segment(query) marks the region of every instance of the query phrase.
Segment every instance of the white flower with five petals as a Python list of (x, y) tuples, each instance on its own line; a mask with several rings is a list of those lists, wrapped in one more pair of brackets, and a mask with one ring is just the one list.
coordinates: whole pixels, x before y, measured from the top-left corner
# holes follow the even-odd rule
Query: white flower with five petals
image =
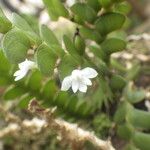
[(73, 91), (75, 94), (78, 90), (82, 92), (86, 92), (87, 90), (87, 86), (91, 86), (92, 84), (91, 80), (89, 79), (94, 78), (98, 75), (98, 74), (96, 70), (92, 68), (86, 67), (88, 68), (85, 68), (81, 70), (73, 70), (70, 76), (65, 77), (62, 83), (61, 90), (63, 91), (67, 91), (71, 86)]
[(26, 76), (29, 70), (36, 68), (36, 66), (35, 62), (31, 61), (27, 59), (25, 61), (20, 63), (18, 66), (19, 66), (19, 70), (18, 70), (14, 73), (15, 79), (15, 81), (17, 81), (21, 79)]

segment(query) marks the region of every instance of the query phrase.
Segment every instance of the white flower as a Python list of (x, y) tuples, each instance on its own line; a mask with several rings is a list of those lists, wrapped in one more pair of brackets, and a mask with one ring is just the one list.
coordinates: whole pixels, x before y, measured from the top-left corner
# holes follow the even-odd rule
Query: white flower
[(148, 111), (150, 112), (150, 101), (148, 100), (145, 101), (145, 106), (146, 106)]
[(34, 69), (32, 68), (36, 68), (35, 62), (31, 61), (30, 62), (27, 58), (26, 60), (18, 65), (19, 66), (19, 70), (18, 70), (14, 73), (15, 79), (15, 81), (17, 81), (23, 78), (24, 77), (25, 77), (29, 70)]
[(91, 78), (95, 78), (98, 74), (96, 70), (88, 67), (87, 68), (80, 70), (73, 70), (71, 75), (64, 78), (63, 82), (62, 83), (61, 90), (63, 91), (67, 91), (71, 86), (73, 91), (75, 94), (78, 90), (82, 92), (86, 92), (87, 90), (87, 86), (93, 85), (92, 84), (92, 83), (90, 79)]

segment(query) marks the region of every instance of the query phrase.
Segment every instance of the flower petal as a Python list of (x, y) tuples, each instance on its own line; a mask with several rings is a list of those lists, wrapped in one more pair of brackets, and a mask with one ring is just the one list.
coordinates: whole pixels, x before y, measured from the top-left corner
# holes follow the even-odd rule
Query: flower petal
[(63, 91), (67, 91), (71, 86), (72, 80), (71, 76), (66, 76), (68, 77), (65, 77), (62, 83), (61, 90)]
[(26, 74), (27, 73), (23, 73), (15, 77), (15, 81), (17, 81), (23, 78)]
[(22, 73), (21, 70), (17, 70), (14, 74), (13, 76), (18, 76)]
[(80, 84), (79, 87), (79, 91), (84, 92), (84, 94), (87, 90), (87, 86), (84, 84)]
[(82, 83), (86, 85), (90, 85), (88, 86), (92, 85), (92, 84), (91, 80), (85, 77), (82, 78)]
[(72, 89), (75, 94), (79, 88), (79, 84), (77, 80), (73, 80), (72, 83)]
[(35, 66), (35, 62), (31, 61), (30, 62), (27, 58), (25, 61), (20, 63), (19, 66), (20, 69), (23, 69), (28, 70), (34, 67)]
[(86, 68), (81, 70), (82, 75), (88, 78), (93, 78), (97, 76), (98, 74), (96, 70), (92, 68), (88, 67), (86, 67)]

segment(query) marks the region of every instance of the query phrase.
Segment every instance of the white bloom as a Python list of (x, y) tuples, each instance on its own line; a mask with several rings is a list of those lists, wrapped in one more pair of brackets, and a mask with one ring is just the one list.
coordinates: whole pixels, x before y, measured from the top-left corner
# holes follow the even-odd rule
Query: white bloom
[(146, 100), (145, 103), (145, 105), (148, 111), (150, 112), (150, 101), (148, 100)]
[(63, 79), (61, 90), (63, 91), (67, 91), (71, 86), (73, 91), (75, 94), (78, 90), (82, 92), (86, 92), (87, 90), (87, 86), (88, 86), (92, 85), (92, 83), (90, 79), (91, 78), (95, 78), (98, 74), (96, 70), (88, 67), (87, 68), (80, 70), (73, 70), (71, 75), (64, 78), (64, 81)]
[(75, 0), (67, 0), (66, 3), (70, 8), (75, 2)]
[(14, 73), (15, 79), (15, 81), (17, 81), (21, 79), (26, 76), (26, 75), (30, 69), (36, 68), (35, 62), (31, 61), (30, 62), (27, 58), (26, 60), (18, 65), (19, 66), (19, 70), (18, 70)]

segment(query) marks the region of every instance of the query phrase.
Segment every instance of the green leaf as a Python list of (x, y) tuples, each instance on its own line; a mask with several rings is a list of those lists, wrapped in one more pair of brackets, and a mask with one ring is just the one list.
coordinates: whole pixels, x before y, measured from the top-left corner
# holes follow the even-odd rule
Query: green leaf
[(83, 38), (92, 40), (98, 43), (101, 43), (105, 38), (101, 36), (98, 32), (92, 29), (90, 29), (86, 27), (82, 26), (80, 29), (80, 33)]
[(150, 129), (150, 113), (146, 111), (136, 109), (132, 109), (132, 111), (128, 112), (127, 115), (127, 119), (134, 127), (139, 128), (146, 129)]
[(51, 74), (52, 76), (54, 71), (56, 60), (57, 60), (57, 56), (55, 54), (51, 49), (52, 48), (50, 48), (44, 44), (41, 44), (37, 49), (36, 54), (35, 56), (38, 67), (43, 74), (51, 76)]
[(125, 123), (127, 124), (119, 125), (117, 132), (117, 133), (120, 137), (124, 139), (129, 140), (133, 137), (134, 131), (133, 127), (132, 126), (132, 125)]
[(34, 97), (28, 94), (26, 94), (22, 96), (19, 100), (18, 107), (22, 109), (23, 109), (27, 108), (30, 100), (34, 98)]
[(51, 79), (47, 81), (44, 85), (41, 92), (45, 100), (46, 98), (48, 101), (52, 101), (50, 100), (53, 99), (58, 89), (56, 85), (56, 84), (55, 80)]
[(62, 57), (64, 54), (65, 53), (63, 49), (62, 49), (60, 44), (54, 33), (45, 25), (42, 25), (40, 31), (41, 36), (44, 42), (52, 49), (54, 53), (60, 57)]
[(39, 44), (41, 42), (38, 36), (33, 30), (26, 20), (17, 14), (15, 13), (13, 13), (12, 16), (12, 21), (14, 25), (15, 26), (21, 30), (27, 35), (25, 36), (28, 36), (33, 44)]
[(84, 55), (85, 51), (85, 46), (86, 48), (85, 41), (80, 35), (76, 35), (78, 36), (75, 36), (75, 42), (74, 40), (75, 47), (77, 50), (80, 56), (81, 54), (81, 56)]
[(133, 80), (137, 78), (140, 73), (141, 69), (141, 64), (140, 63), (137, 63), (133, 64), (131, 68), (127, 71), (126, 78), (129, 80)]
[(79, 101), (77, 97), (78, 96), (73, 95), (69, 96), (71, 95), (68, 95), (69, 98), (67, 99), (69, 99), (67, 104), (66, 105), (66, 109), (68, 112), (75, 113), (76, 111), (76, 107)]
[(34, 15), (28, 14), (21, 14), (22, 18), (24, 18), (28, 24), (37, 35), (39, 35), (39, 21), (37, 17), (33, 14)]
[(110, 39), (106, 39), (101, 45), (101, 48), (105, 53), (109, 55), (109, 54), (124, 50), (126, 47), (126, 42), (120, 39), (114, 38), (108, 38)]
[(121, 63), (118, 59), (112, 58), (111, 58), (110, 62), (112, 67), (117, 70), (121, 72), (122, 73), (126, 73), (127, 71), (127, 69), (124, 64)]
[(99, 0), (86, 0), (88, 5), (91, 7), (97, 12), (101, 9), (101, 7), (98, 1)]
[(130, 85), (130, 83), (125, 89), (124, 94), (126, 99), (131, 103), (137, 103), (143, 100), (144, 100), (144, 99), (146, 95), (145, 91), (143, 90), (137, 89), (133, 89), (132, 85), (131, 87)]
[(132, 9), (130, 4), (128, 2), (124, 2), (122, 3), (117, 3), (115, 6), (115, 11), (126, 15), (127, 14), (132, 10), (130, 9)]
[(79, 101), (76, 107), (76, 113), (81, 117), (85, 117), (89, 115), (90, 113), (91, 108), (86, 101)]
[[(104, 104), (107, 108), (110, 101), (111, 103), (112, 99), (112, 92), (107, 82), (104, 78), (101, 78), (99, 81), (100, 84), (98, 90), (99, 88), (99, 101), (101, 101), (99, 104), (101, 105), (101, 103), (105, 103)], [(100, 106), (96, 106), (99, 107), (100, 107)]]
[(134, 145), (130, 143), (131, 144), (127, 144), (125, 147), (125, 150), (140, 150), (134, 146)]
[(9, 86), (6, 90), (3, 96), (4, 99), (7, 100), (12, 100), (17, 98), (21, 96), (26, 93), (26, 91), (18, 86), (11, 85), (13, 86)]
[(126, 81), (122, 76), (114, 74), (111, 79), (110, 81), (110, 85), (112, 90), (122, 90), (125, 86), (127, 82)]
[(127, 112), (131, 112), (133, 108), (130, 104), (124, 101), (125, 102), (122, 102), (118, 105), (117, 110), (115, 113), (114, 117), (114, 121), (118, 124), (121, 124), (125, 122)]
[(59, 14), (57, 13), (56, 9), (53, 5), (53, 4), (52, 0), (43, 0), (43, 2), (45, 5), (48, 11), (48, 13), (50, 17), (51, 20), (55, 21), (59, 18)]
[(66, 49), (73, 58), (74, 56), (74, 58), (77, 62), (81, 62), (82, 61), (80, 55), (78, 53), (77, 48), (76, 50), (75, 46), (68, 36), (64, 35), (63, 38), (63, 39)]
[(46, 25), (42, 25), (41, 27), (41, 31), (40, 29), (42, 39), (46, 42), (47, 45), (51, 47), (51, 45), (59, 45), (60, 47), (60, 44), (54, 33), (53, 33), (51, 29), (49, 29)]
[(71, 11), (76, 15), (81, 18), (82, 18), (82, 20), (90, 22), (93, 22), (96, 18), (96, 14), (95, 10), (86, 4), (84, 3), (76, 3), (71, 7)]
[(56, 21), (60, 16), (62, 16), (66, 18), (70, 17), (69, 16), (68, 10), (66, 9), (62, 3), (62, 2), (59, 1), (61, 0), (43, 0), (43, 2), (47, 8), (48, 10), (48, 12), (52, 20)]
[(1, 8), (0, 9), (0, 33), (4, 33), (3, 34), (7, 32), (12, 28), (12, 24), (11, 23), (6, 17)]
[(98, 0), (101, 6), (105, 8), (107, 8), (111, 6), (112, 2), (112, 0)]
[(38, 92), (40, 91), (42, 83), (42, 77), (41, 73), (37, 70), (33, 70), (35, 71), (31, 72), (26, 81), (26, 83), (27, 87), (31, 89), (32, 91), (33, 93), (33, 91)]
[[(10, 64), (4, 55), (3, 51), (0, 49), (0, 72), (1, 76), (3, 74), (8, 74), (8, 73), (10, 69)], [(5, 64), (5, 65), (4, 66), (4, 64)]]
[(79, 64), (80, 63), (77, 63), (71, 55), (66, 54), (62, 59), (58, 69), (59, 69), (59, 71), (60, 79), (63, 80), (63, 78), (71, 74), (71, 72), (75, 69), (76, 69)]
[(121, 14), (117, 13), (107, 13), (103, 15), (98, 18), (95, 23), (96, 29), (98, 30), (101, 35), (105, 35), (111, 32), (121, 28), (125, 21), (125, 16)]
[(66, 9), (62, 3), (62, 2), (59, 1), (61, 0), (49, 0), (52, 1), (53, 5), (55, 9), (59, 15), (60, 16), (64, 16), (62, 17), (68, 18), (69, 17), (69, 13), (67, 9)]
[(0, 75), (0, 86), (7, 86), (11, 83), (10, 82), (6, 77), (7, 76), (4, 76)]
[(133, 140), (132, 140), (136, 147), (140, 149), (141, 150), (149, 150), (150, 146), (150, 134), (143, 133), (139, 132), (135, 132), (134, 137), (133, 135)]
[(105, 61), (107, 57), (107, 55), (103, 52), (105, 51), (101, 51), (103, 50), (98, 46), (92, 45), (90, 46), (89, 47), (90, 51), (94, 53), (95, 56), (100, 58), (100, 59)]
[(61, 110), (61, 108), (64, 109), (66, 108), (66, 104), (67, 104), (69, 100), (68, 97), (69, 96), (67, 92), (66, 92), (61, 91), (57, 93), (57, 95), (54, 100), (54, 104), (57, 104), (60, 108)]
[(14, 63), (18, 63), (23, 61), (24, 60), (25, 60), (27, 53), (27, 52), (30, 47), (30, 42), (29, 40), (24, 33), (21, 32), (23, 31), (17, 30), (11, 30), (5, 34), (2, 41), (3, 52), (10, 62)]

